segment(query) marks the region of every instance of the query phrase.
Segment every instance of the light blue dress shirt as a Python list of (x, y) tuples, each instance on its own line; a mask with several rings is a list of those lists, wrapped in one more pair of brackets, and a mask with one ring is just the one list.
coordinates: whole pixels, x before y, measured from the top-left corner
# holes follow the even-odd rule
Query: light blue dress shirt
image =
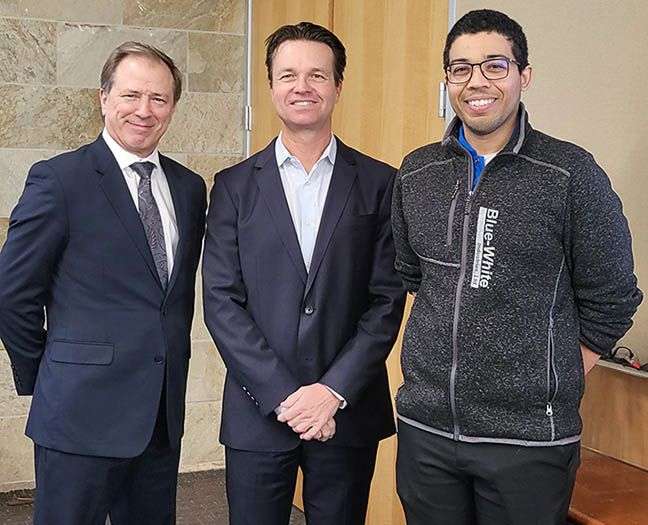
[(328, 145), (310, 171), (306, 172), (301, 162), (286, 149), (280, 134), (275, 143), (275, 154), (284, 191), (299, 243), (306, 268), (309, 271), (318, 231), (333, 171), (337, 149), (336, 138), (332, 135)]

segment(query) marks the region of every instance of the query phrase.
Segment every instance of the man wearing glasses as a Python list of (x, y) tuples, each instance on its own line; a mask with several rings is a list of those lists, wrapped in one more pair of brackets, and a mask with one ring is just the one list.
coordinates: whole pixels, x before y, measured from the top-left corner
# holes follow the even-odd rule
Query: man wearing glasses
[(631, 326), (631, 318), (642, 299), (634, 274), (630, 235), (620, 202), (604, 172), (584, 149), (534, 131), (519, 97), (531, 82), (526, 39), (521, 27), (504, 14), (486, 9), (465, 14), (449, 32), (443, 54), (449, 98), (456, 115), (442, 142), (423, 147), (406, 156), (395, 182), (392, 216), (397, 269), (415, 300), (405, 333), (402, 358), (404, 382), (398, 393), (399, 442), (397, 472), (398, 489), (409, 525), (561, 524), (565, 521), (579, 459), (581, 422), (578, 411), (586, 374), (601, 355), (607, 354)]

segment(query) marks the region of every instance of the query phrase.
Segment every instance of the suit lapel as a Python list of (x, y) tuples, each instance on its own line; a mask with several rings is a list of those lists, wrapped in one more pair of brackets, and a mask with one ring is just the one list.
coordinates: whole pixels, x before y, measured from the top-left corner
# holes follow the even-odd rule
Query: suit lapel
[(189, 211), (181, 185), (181, 175), (174, 169), (173, 165), (168, 158), (160, 154), (160, 162), (168, 183), (173, 203), (178, 230), (179, 238), (174, 259), (173, 268), (166, 291), (167, 295), (170, 293), (177, 278), (186, 244), (189, 233), (189, 219), (188, 215)]
[(152, 276), (161, 288), (161, 285), (140, 217), (134, 204), (123, 174), (110, 150), (101, 137), (93, 143), (92, 151), (97, 161), (97, 170), (101, 176), (99, 184), (123, 225), (149, 269)]
[(313, 283), (331, 240), (333, 234), (344, 209), (352, 187), (357, 175), (354, 158), (351, 150), (337, 138), (338, 148), (335, 163), (318, 232), (306, 286), (305, 294), (308, 293)]
[(283, 188), (274, 150), (274, 140), (258, 155), (255, 165), (255, 176), (262, 196), (269, 210), (279, 236), (291, 259), (301, 279), (305, 284), (307, 277), (306, 270), (298, 240)]

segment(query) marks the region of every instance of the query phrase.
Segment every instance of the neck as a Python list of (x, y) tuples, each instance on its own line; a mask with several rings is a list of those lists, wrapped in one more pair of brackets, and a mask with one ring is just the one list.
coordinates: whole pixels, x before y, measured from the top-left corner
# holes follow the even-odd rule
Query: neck
[(464, 125), (464, 134), (466, 139), (479, 155), (489, 155), (501, 151), (509, 141), (515, 129), (516, 119), (511, 119), (497, 129), (487, 134), (481, 134)]
[(331, 127), (318, 131), (302, 130), (296, 132), (284, 127), (282, 130), (281, 140), (288, 151), (293, 155), (298, 158), (305, 170), (309, 172), (322, 154), (331, 141)]

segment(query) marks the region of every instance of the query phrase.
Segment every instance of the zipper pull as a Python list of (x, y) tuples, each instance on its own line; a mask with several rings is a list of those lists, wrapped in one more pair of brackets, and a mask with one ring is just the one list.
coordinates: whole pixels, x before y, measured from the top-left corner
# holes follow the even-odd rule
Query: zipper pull
[(452, 200), (454, 200), (458, 193), (459, 189), (459, 185), (460, 183), (459, 179), (457, 179), (455, 184), (451, 199)]
[(552, 403), (550, 402), (548, 402), (546, 406), (546, 415), (550, 417), (554, 416), (553, 415), (553, 410)]

